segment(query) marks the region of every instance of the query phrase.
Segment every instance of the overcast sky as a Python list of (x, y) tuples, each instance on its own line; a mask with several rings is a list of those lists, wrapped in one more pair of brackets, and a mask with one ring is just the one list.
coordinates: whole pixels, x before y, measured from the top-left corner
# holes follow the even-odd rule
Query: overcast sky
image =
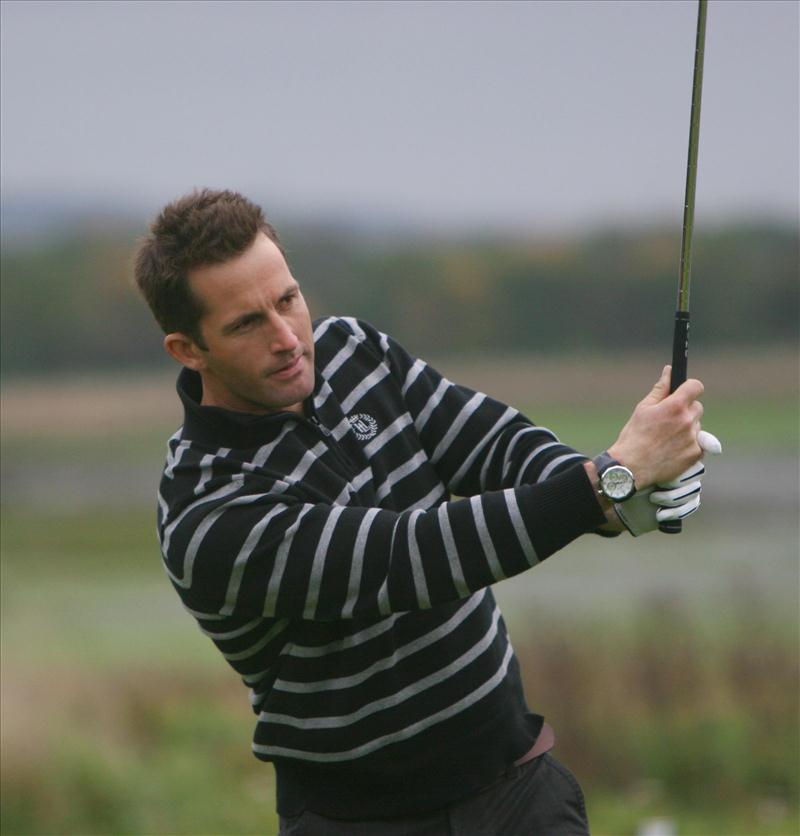
[[(5, 199), (31, 195), (119, 201), (151, 208), (195, 186), (233, 187), (262, 200), (268, 212), (410, 217), (436, 228), (461, 224), (548, 229), (655, 217), (680, 220), (684, 187), (696, 16), (696, 2), (408, 2), (36, 2), (2, 2), (2, 186)], [(796, 215), (798, 204), (798, 5), (792, 0), (710, 0), (697, 197), (697, 222), (744, 214)]]

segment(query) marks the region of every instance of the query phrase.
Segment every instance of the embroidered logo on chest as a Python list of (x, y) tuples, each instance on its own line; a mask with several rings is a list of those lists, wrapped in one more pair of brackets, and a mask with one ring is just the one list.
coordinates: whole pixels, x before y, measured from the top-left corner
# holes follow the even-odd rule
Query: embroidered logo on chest
[(378, 431), (378, 424), (374, 417), (365, 413), (359, 413), (348, 416), (348, 420), (355, 435), (361, 441), (368, 441), (376, 436)]

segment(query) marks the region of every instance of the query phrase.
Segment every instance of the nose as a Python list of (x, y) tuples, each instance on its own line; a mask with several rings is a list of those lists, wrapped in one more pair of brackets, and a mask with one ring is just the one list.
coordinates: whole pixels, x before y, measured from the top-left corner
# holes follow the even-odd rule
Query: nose
[(299, 340), (288, 322), (280, 316), (276, 315), (271, 323), (270, 345), (270, 349), (274, 354), (288, 353), (293, 352), (299, 344)]

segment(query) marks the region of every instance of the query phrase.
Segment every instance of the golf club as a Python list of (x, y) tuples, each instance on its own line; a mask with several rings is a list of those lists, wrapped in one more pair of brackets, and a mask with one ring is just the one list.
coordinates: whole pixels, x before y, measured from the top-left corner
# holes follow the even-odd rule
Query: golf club
[[(689, 330), (690, 323), (689, 302), (692, 234), (693, 230), (702, 86), (707, 0), (698, 0), (698, 12), (687, 166), (678, 293), (674, 327), (670, 392), (674, 392), (687, 378)], [(659, 530), (665, 533), (680, 533), (682, 529), (682, 520), (671, 520), (659, 524)]]

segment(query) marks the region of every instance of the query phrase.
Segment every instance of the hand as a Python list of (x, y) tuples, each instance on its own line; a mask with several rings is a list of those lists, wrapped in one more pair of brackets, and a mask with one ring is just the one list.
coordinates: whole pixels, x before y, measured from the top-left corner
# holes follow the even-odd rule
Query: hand
[(699, 380), (688, 379), (674, 393), (669, 394), (671, 368), (667, 365), (652, 390), (637, 406), (615, 442), (608, 450), (610, 454), (633, 472), (637, 487), (640, 491), (655, 485), (669, 484), (699, 461), (704, 451), (699, 442), (700, 422), (704, 409), (698, 399), (705, 389)]
[(630, 533), (635, 537), (657, 529), (659, 522), (676, 519), (683, 519), (696, 512), (700, 505), (701, 481), (706, 468), (699, 462), (670, 483), (656, 489), (649, 487), (639, 491), (625, 503), (615, 504), (614, 509), (618, 517)]

